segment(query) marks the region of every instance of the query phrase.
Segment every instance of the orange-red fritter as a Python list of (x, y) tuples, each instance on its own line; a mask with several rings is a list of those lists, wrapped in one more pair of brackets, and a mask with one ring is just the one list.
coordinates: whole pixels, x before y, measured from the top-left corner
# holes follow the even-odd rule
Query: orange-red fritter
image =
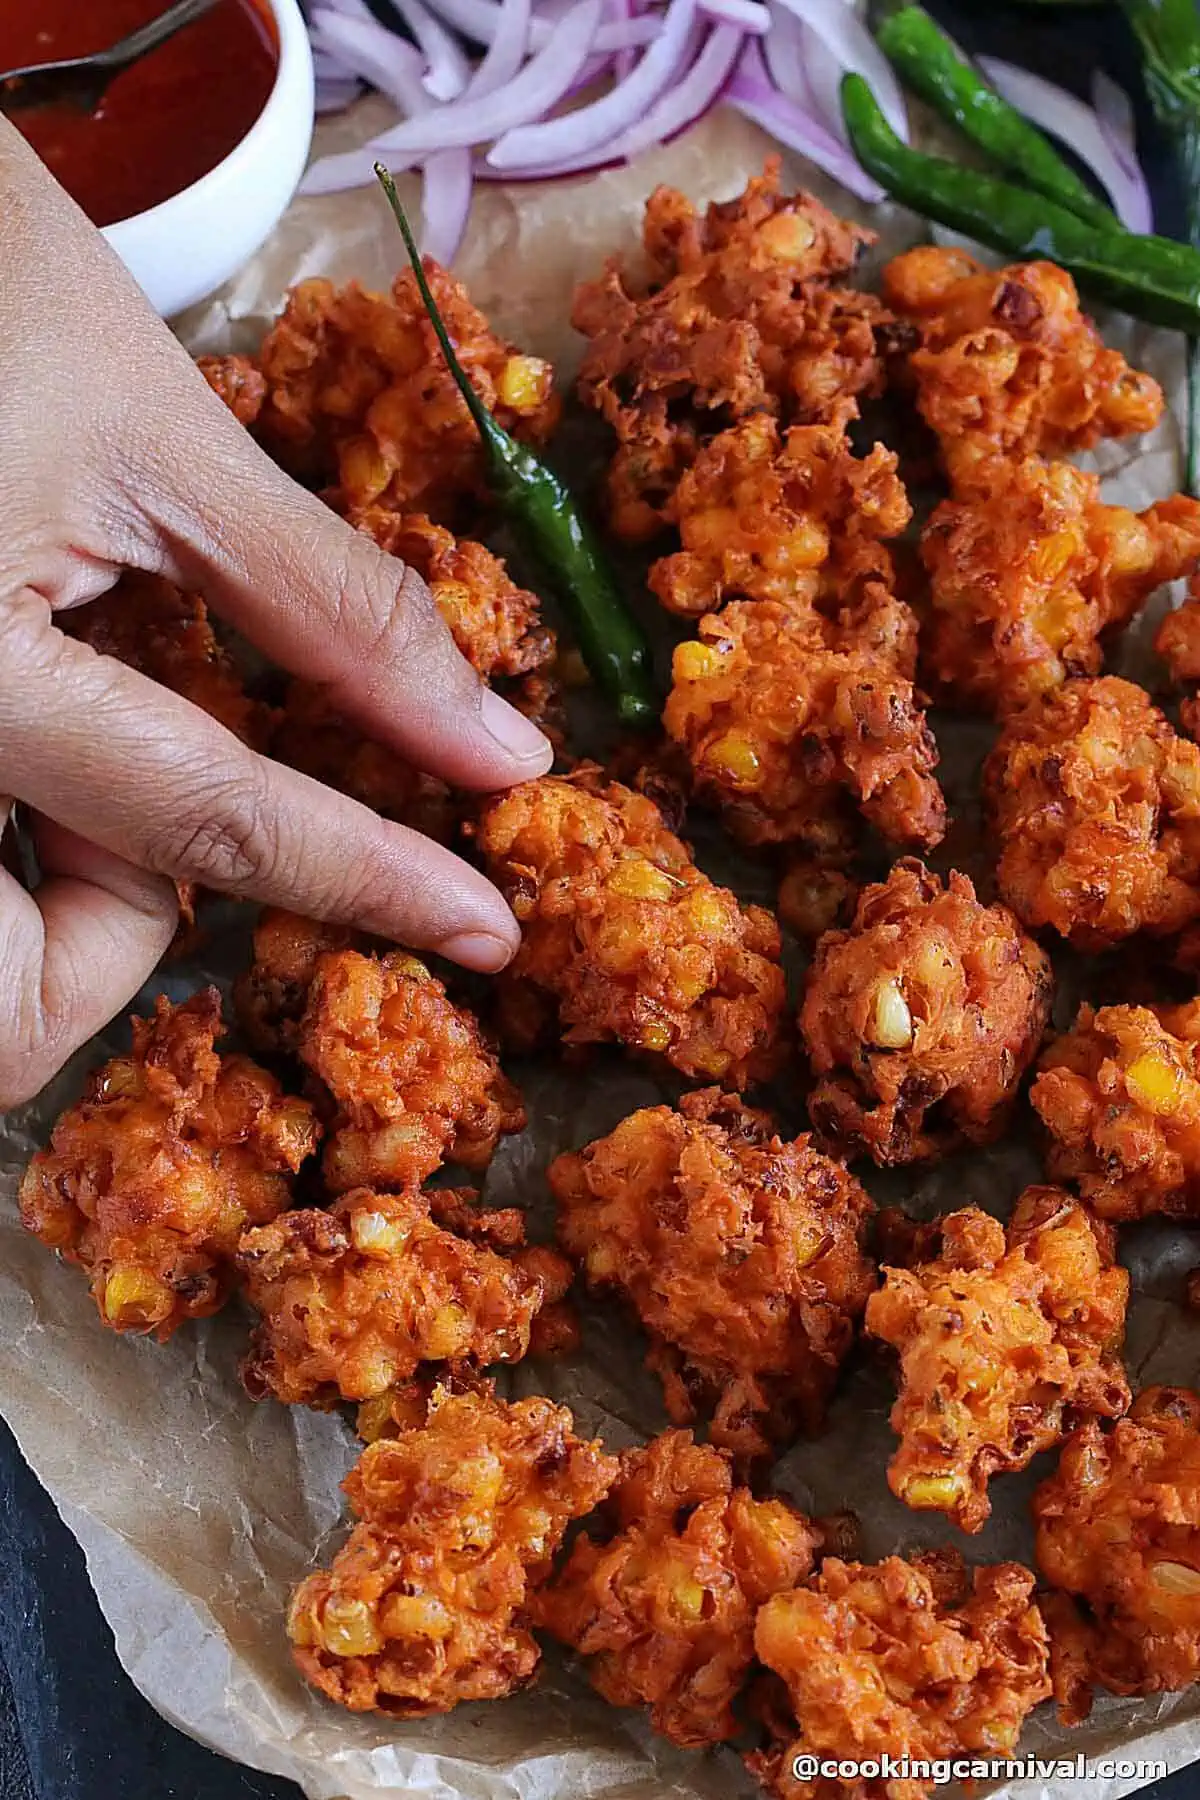
[(820, 1542), (820, 1530), (781, 1498), (756, 1500), (745, 1487), (735, 1487), (728, 1459), (712, 1448), (696, 1445), (689, 1432), (671, 1431), (622, 1456), (620, 1477), (610, 1495), (611, 1532), (580, 1535), (563, 1569), (535, 1599), (535, 1622), (588, 1659), (588, 1675), (599, 1692), (615, 1706), (648, 1706), (654, 1728), (676, 1743), (690, 1747), (717, 1743), (738, 1731), (733, 1706), (753, 1665), (755, 1612), (769, 1597), (806, 1576)]
[(1015, 1562), (975, 1568), (968, 1577), (955, 1552), (941, 1551), (906, 1560), (894, 1555), (873, 1566), (827, 1558), (809, 1584), (772, 1597), (759, 1612), (755, 1630), (756, 1655), (785, 1683), (790, 1709), (769, 1721), (777, 1741), (765, 1752), (748, 1758), (750, 1768), (778, 1800), (919, 1800), (933, 1789), (932, 1779), (834, 1777), (798, 1778), (791, 1767), (799, 1755), (836, 1759), (1002, 1757), (1013, 1752), (1027, 1714), (1049, 1694), (1047, 1633), (1033, 1596), (1034, 1576)]
[(708, 613), (728, 598), (774, 600), (797, 607), (814, 606), (825, 597), (843, 605), (866, 579), (890, 583), (894, 571), (883, 541), (901, 534), (911, 518), (911, 508), (897, 472), (897, 456), (877, 442), (866, 457), (854, 456), (841, 416), (820, 426), (796, 426), (782, 434), (774, 417), (761, 412), (707, 442), (680, 481), (668, 509), (670, 522), (678, 529), (683, 549), (658, 560), (650, 570), (649, 585), (668, 610), (688, 617)]
[(474, 1193), (445, 1190), (426, 1196), (414, 1188), (397, 1195), (358, 1189), (342, 1196), (330, 1210), (294, 1210), (243, 1235), (237, 1256), (247, 1298), (261, 1318), (242, 1371), (247, 1388), (256, 1399), (269, 1394), (286, 1403), (321, 1406), (374, 1399), (411, 1377), (426, 1362), (511, 1363), (528, 1353), (532, 1323), (547, 1293), (541, 1279), (516, 1256), (498, 1254), (485, 1240), (494, 1233), (510, 1252), (524, 1247), (523, 1214), (478, 1212), (466, 1222), (482, 1240), (477, 1243), (438, 1222), (439, 1216), (454, 1218), (454, 1205), (473, 1211)]
[(1075, 1433), (1064, 1446), (1056, 1473), (1038, 1487), (1032, 1501), (1039, 1569), (1055, 1590), (1042, 1601), (1052, 1637), (1052, 1673), (1060, 1715), (1067, 1724), (1087, 1717), (1095, 1684), (1122, 1695), (1144, 1695), (1185, 1688), (1200, 1679), (1200, 1396), (1186, 1389), (1155, 1386), (1137, 1395), (1129, 1415), (1106, 1429), (1093, 1420)]
[(1138, 512), (1101, 503), (1099, 478), (1063, 462), (1049, 464), (1031, 457), (993, 469), (986, 493), (943, 502), (932, 515), (922, 537), (921, 553), (929, 578), (929, 612), (922, 638), (923, 670), (938, 696), (952, 705), (1003, 715), (1057, 688), (1070, 677), (1095, 675), (1102, 668), (1104, 639), (1127, 624), (1158, 586), (1192, 572), (1200, 558), (1200, 503), (1181, 493)]
[(993, 1473), (1020, 1470), (1088, 1415), (1117, 1416), (1131, 1398), (1120, 1358), (1129, 1286), (1129, 1273), (1115, 1263), (1116, 1234), (1059, 1188), (1031, 1186), (1018, 1200), (1008, 1227), (973, 1207), (946, 1216), (924, 1230), (933, 1240), (909, 1268), (883, 1267), (883, 1284), (866, 1305), (866, 1331), (897, 1349), (901, 1388), (890, 1421), (901, 1442), (887, 1470), (892, 1491), (914, 1509), (942, 1511), (966, 1531), (979, 1531), (991, 1513), (988, 1483)]
[(1166, 404), (1161, 389), (1151, 377), (1130, 367), (1118, 351), (1105, 347), (1091, 320), (1081, 310), (1073, 279), (1065, 270), (1045, 260), (990, 270), (961, 249), (923, 246), (896, 257), (883, 271), (884, 296), (890, 307), (919, 326), (922, 344), (910, 356), (920, 412), (938, 439), (953, 489), (960, 495), (988, 493), (999, 461), (1033, 455), (1053, 457), (1154, 428)]
[(809, 194), (780, 195), (778, 158), (774, 157), (736, 200), (710, 206), (703, 215), (678, 191), (660, 186), (647, 201), (643, 235), (650, 273), (643, 283), (612, 260), (600, 278), (577, 289), (571, 321), (589, 340), (578, 377), (580, 398), (604, 417), (618, 440), (608, 484), (610, 522), (617, 536), (634, 541), (650, 537), (665, 523), (670, 495), (704, 443), (726, 427), (759, 413), (772, 413), (787, 423), (817, 423), (838, 415), (848, 399), (881, 390), (893, 318), (877, 297), (830, 285), (828, 278), (848, 271), (873, 234), (832, 214)]
[(626, 1297), (651, 1338), (650, 1363), (663, 1378), (669, 1415), (680, 1424), (709, 1414), (711, 1440), (745, 1458), (768, 1454), (801, 1426), (815, 1430), (875, 1278), (862, 1248), (872, 1211), (867, 1194), (842, 1165), (816, 1152), (806, 1136), (784, 1143), (769, 1117), (714, 1089), (684, 1097), (677, 1112), (664, 1105), (635, 1112), (606, 1137), (555, 1160), (548, 1176), (559, 1207), (559, 1242), (583, 1267), (590, 1287)]
[[(329, 488), (340, 511), (378, 503), (399, 510), (451, 510), (464, 495), (479, 495), (485, 488), (479, 436), (442, 356), (410, 270), (403, 271), (387, 296), (317, 278), (298, 283), (254, 358), (205, 359), (200, 366), (214, 388), (287, 471), (312, 486)], [(519, 353), (496, 336), (459, 281), (429, 261), (425, 270), (457, 355), (481, 400), (505, 429), (530, 442), (542, 442), (553, 428), (560, 412), (548, 363)]]
[(1071, 1030), (1053, 1041), (1043, 1056), (1030, 1098), (1051, 1138), (1048, 1166), (1056, 1178), (1076, 1183), (1089, 1205), (1106, 1218), (1124, 1222), (1157, 1212), (1184, 1219), (1200, 1218), (1200, 1001), (1178, 1006), (1082, 1007)]
[(442, 983), (418, 959), (398, 950), (377, 958), (346, 949), (323, 953), (316, 961), (298, 1041), (301, 1058), (329, 1091), (335, 1103), (323, 1165), (326, 1182), (336, 1193), (359, 1187), (403, 1188), (427, 1178), (446, 1159), (476, 1170), (486, 1168), (501, 1136), (524, 1128), (526, 1115), (518, 1091), (503, 1074), (474, 1017), (451, 1002)]
[(318, 1127), (308, 1102), (285, 1094), (273, 1077), (243, 1056), (218, 1054), (213, 1045), (221, 1030), (220, 996), (213, 987), (174, 1007), (160, 997), (153, 1019), (134, 1019), (131, 1054), (112, 1060), (90, 1076), (83, 1100), (59, 1117), (48, 1148), (34, 1154), (19, 1192), (22, 1223), (48, 1246), (86, 1270), (102, 1320), (116, 1330), (150, 1332), (165, 1340), (184, 1320), (208, 1316), (221, 1306), (233, 1284), (235, 1251), (243, 1228), (271, 1220), (290, 1204), (290, 1177), (317, 1146)]
[(892, 646), (906, 637), (908, 609), (879, 584), (871, 584), (856, 615), (837, 623), (780, 601), (735, 601), (700, 621), (698, 638), (675, 648), (672, 684), (663, 716), (666, 729), (689, 757), (698, 795), (719, 806), (730, 829), (745, 842), (827, 842), (838, 834), (838, 821), (849, 801), (885, 838), (917, 848), (931, 849), (945, 833), (945, 800), (932, 772), (938, 761), (937, 748), (911, 679)]
[(799, 1023), (817, 1081), (808, 1104), (818, 1136), (849, 1155), (867, 1153), (879, 1164), (905, 1163), (937, 1156), (960, 1143), (987, 1144), (1003, 1132), (1024, 1071), (1039, 1048), (1049, 1012), (1052, 985), (1049, 960), (1004, 906), (980, 904), (968, 877), (953, 871), (945, 884), (914, 859), (901, 859), (884, 882), (863, 889), (849, 930), (831, 932), (819, 941), (807, 981)]
[(369, 1445), (343, 1484), (358, 1522), (329, 1569), (308, 1575), (293, 1595), (287, 1623), (294, 1657), (304, 1676), (331, 1699), (351, 1709), (407, 1717), (447, 1712), (460, 1702), (499, 1698), (529, 1683), (541, 1656), (528, 1625), (531, 1601), (546, 1578), (569, 1521), (585, 1514), (601, 1500), (617, 1474), (617, 1460), (574, 1433), (571, 1412), (539, 1396), (508, 1405), (483, 1390), (456, 1392), (440, 1387), (433, 1391), (422, 1423)]
[(265, 908), (258, 918), (253, 935), (253, 963), (236, 980), (234, 995), (239, 1025), (255, 1049), (265, 1054), (297, 1053), (299, 1045), (299, 1029), (320, 955), (349, 947), (356, 936), (349, 928), (311, 920), (281, 908)]
[(522, 993), (551, 996), (569, 1043), (611, 1041), (659, 1054), (685, 1075), (738, 1087), (769, 1074), (778, 1061), (785, 996), (778, 925), (764, 908), (744, 905), (700, 872), (683, 843), (667, 829), (653, 801), (615, 782), (605, 784), (594, 766), (582, 765), (571, 775), (528, 782), (490, 801), (481, 812), (476, 835), (486, 866), (522, 924), (523, 943), (511, 970), (518, 983), (505, 1004), (522, 1015), (527, 1009)]
[(1193, 576), (1189, 582), (1188, 597), (1181, 606), (1168, 612), (1155, 637), (1155, 649), (1167, 664), (1172, 679), (1189, 691), (1180, 706), (1181, 723), (1190, 737), (1200, 739), (1200, 695), (1196, 692), (1200, 679), (1200, 576)]
[(1112, 676), (1068, 683), (1039, 705), (1029, 706), (1008, 721), (984, 768), (984, 801), (999, 845), (997, 880), (1001, 896), (1028, 928), (1051, 927), (1082, 951), (1104, 950), (1141, 930), (1159, 937), (1180, 931), (1200, 914), (1200, 747), (1176, 734), (1142, 688)]

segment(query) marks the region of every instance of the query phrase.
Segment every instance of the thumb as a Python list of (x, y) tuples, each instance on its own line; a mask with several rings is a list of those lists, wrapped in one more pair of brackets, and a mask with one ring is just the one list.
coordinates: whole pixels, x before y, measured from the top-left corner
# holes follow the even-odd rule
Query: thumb
[(493, 791), (545, 773), (554, 751), (540, 730), (482, 682), (458, 649), (423, 580), (276, 468), (189, 365), (189, 416), (179, 427), (189, 448), (187, 456), (155, 456), (146, 463), (152, 484), (137, 497), (159, 541), (165, 544), (175, 579), (203, 590), (217, 611), (276, 662), (306, 679), (324, 685), (335, 705), (418, 767), (461, 787)]

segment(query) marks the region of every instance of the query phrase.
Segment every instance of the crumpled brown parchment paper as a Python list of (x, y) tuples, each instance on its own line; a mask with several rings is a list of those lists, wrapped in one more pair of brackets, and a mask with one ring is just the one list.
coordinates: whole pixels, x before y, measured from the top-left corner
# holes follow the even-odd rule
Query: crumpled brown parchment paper
[[(42, 1096), (0, 1126), (0, 1408), (82, 1548), (121, 1661), (145, 1696), (174, 1724), (225, 1755), (296, 1781), (311, 1800), (378, 1800), (403, 1794), (437, 1800), (725, 1800), (754, 1790), (732, 1753), (682, 1754), (652, 1736), (638, 1717), (607, 1708), (553, 1652), (537, 1688), (501, 1703), (462, 1708), (446, 1718), (402, 1724), (342, 1713), (305, 1688), (291, 1666), (282, 1625), (289, 1587), (336, 1543), (343, 1515), (338, 1485), (356, 1450), (341, 1418), (248, 1401), (235, 1375), (248, 1324), (238, 1306), (160, 1346), (103, 1330), (80, 1277), (21, 1231), (14, 1198), (23, 1167), (59, 1110), (77, 1095), (83, 1070), (114, 1051), (120, 1025), (82, 1054)], [(567, 317), (573, 282), (636, 241), (643, 197), (662, 179), (702, 199), (733, 196), (772, 146), (754, 127), (725, 112), (629, 169), (559, 184), (481, 188), (458, 270), (498, 328), (571, 372), (577, 352)], [(797, 1446), (779, 1466), (776, 1484), (818, 1513), (851, 1506), (862, 1518), (866, 1556), (955, 1539), (972, 1562), (1031, 1555), (1025, 1501), (1050, 1461), (994, 1482), (995, 1516), (981, 1536), (967, 1540), (935, 1516), (910, 1513), (887, 1492), (889, 1381), (865, 1358), (840, 1385), (825, 1436)], [(316, 273), (381, 285), (401, 264), (399, 239), (376, 193), (297, 200), (268, 248), (214, 300), (178, 323), (193, 351), (253, 345), (289, 283)], [(632, 1108), (661, 1098), (653, 1081), (611, 1053), (581, 1071), (512, 1067), (528, 1098), (531, 1127), (503, 1147), (486, 1181), (489, 1202), (529, 1206), (536, 1231), (547, 1227), (544, 1169), (553, 1155), (609, 1129)], [(664, 1425), (657, 1385), (642, 1369), (636, 1335), (614, 1308), (588, 1312), (583, 1358), (513, 1371), (515, 1388), (550, 1392), (574, 1405), (580, 1427), (620, 1447)], [(1155, 1223), (1125, 1230), (1121, 1248), (1136, 1277), (1127, 1358), (1134, 1381), (1195, 1381), (1200, 1373), (1200, 1320), (1180, 1307), (1184, 1274), (1200, 1257), (1200, 1237)], [(1044, 1706), (1026, 1731), (1027, 1753), (1164, 1759), (1172, 1770), (1200, 1755), (1200, 1690), (1155, 1701), (1101, 1701), (1087, 1726), (1065, 1735)], [(1038, 1169), (1033, 1144), (1014, 1138), (987, 1155), (956, 1159), (930, 1171), (866, 1179), (875, 1192), (925, 1213), (974, 1202), (1001, 1213)], [(1141, 506), (1179, 484), (1177, 427), (1169, 420), (1152, 439), (1104, 452), (1108, 496)], [(209, 977), (223, 979), (247, 959), (248, 918), (232, 906), (215, 926), (201, 966), (172, 966), (148, 988), (181, 997)], [(1108, 334), (1180, 399), (1183, 360), (1178, 339), (1110, 319)], [(972, 798), (979, 729), (938, 722), (948, 789), (959, 809)], [(1026, 1800), (1112, 1800), (1139, 1784), (1122, 1776), (1103, 1781), (1026, 1780), (1011, 1787)], [(319, 152), (360, 142), (389, 118), (383, 102), (368, 100), (318, 131)], [(817, 172), (791, 158), (786, 174), (848, 213), (864, 211)], [(889, 253), (919, 234), (918, 223), (890, 207), (871, 216)], [(748, 874), (728, 848), (713, 872), (746, 890)], [(1148, 630), (1142, 626), (1127, 655), (1144, 670)]]

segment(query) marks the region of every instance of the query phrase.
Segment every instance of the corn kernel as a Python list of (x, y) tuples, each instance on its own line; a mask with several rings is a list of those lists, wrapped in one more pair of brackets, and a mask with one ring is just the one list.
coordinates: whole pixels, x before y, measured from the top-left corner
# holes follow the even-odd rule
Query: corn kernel
[(539, 359), (516, 354), (508, 359), (501, 373), (498, 385), (498, 397), (504, 405), (519, 413), (533, 412), (543, 401), (548, 383), (548, 365)]
[(728, 918), (728, 907), (714, 888), (705, 884), (693, 889), (682, 908), (689, 927), (693, 930), (714, 935), (724, 932)]
[(796, 1268), (804, 1268), (814, 1261), (819, 1254), (825, 1241), (825, 1232), (815, 1224), (800, 1224), (793, 1234), (793, 1253)]
[(147, 1270), (132, 1264), (115, 1264), (105, 1280), (103, 1295), (104, 1313), (109, 1322), (119, 1329), (148, 1328), (167, 1318), (172, 1308), (172, 1293), (167, 1285)]
[(365, 1401), (373, 1396), (387, 1394), (396, 1378), (397, 1368), (395, 1360), (381, 1351), (376, 1351), (347, 1361), (345, 1372), (346, 1392), (352, 1397)]
[(1078, 535), (1074, 530), (1061, 530), (1048, 534), (1033, 545), (1029, 564), (1034, 578), (1045, 581), (1054, 581), (1063, 575), (1072, 559), (1078, 554), (1081, 547)]
[(941, 1509), (954, 1506), (961, 1496), (963, 1484), (960, 1476), (948, 1473), (941, 1475), (911, 1477), (904, 1485), (901, 1496), (905, 1503), (915, 1509)]
[(359, 1406), (356, 1419), (357, 1435), (367, 1443), (371, 1443), (384, 1436), (392, 1424), (392, 1396), (390, 1392), (379, 1394), (365, 1401)]
[(588, 1250), (585, 1260), (585, 1265), (588, 1277), (594, 1281), (603, 1281), (612, 1277), (617, 1271), (618, 1259), (615, 1251), (609, 1244), (597, 1243)]
[(672, 1596), (677, 1610), (686, 1617), (694, 1619), (702, 1618), (707, 1590), (699, 1583), (688, 1578), (675, 1583), (672, 1588)]
[(424, 1349), (426, 1357), (437, 1360), (448, 1358), (460, 1352), (468, 1334), (469, 1319), (463, 1308), (452, 1302), (447, 1302), (437, 1309), (426, 1333)]
[(380, 1625), (388, 1638), (410, 1638), (421, 1637), (443, 1640), (451, 1635), (452, 1621), (444, 1604), (434, 1596), (393, 1593), (385, 1598), (380, 1609)]
[(410, 955), (393, 954), (388, 960), (388, 966), (394, 973), (419, 983), (429, 982), (432, 978), (430, 971), (426, 964), (418, 958)]
[(378, 1652), (383, 1646), (369, 1607), (364, 1601), (333, 1596), (327, 1602), (320, 1621), (320, 1634), (325, 1648), (330, 1654), (346, 1657), (367, 1656)]
[(711, 646), (697, 641), (688, 641), (678, 645), (673, 655), (672, 670), (675, 683), (699, 681), (717, 675), (721, 672), (725, 660), (722, 652)]
[(632, 857), (617, 864), (607, 883), (611, 891), (625, 898), (663, 902), (668, 901), (683, 884), (677, 879), (642, 857)]
[(753, 742), (745, 733), (730, 731), (717, 738), (708, 748), (704, 756), (705, 765), (733, 785), (753, 786), (761, 776), (762, 768), (761, 760)]
[(723, 551), (740, 536), (740, 522), (737, 512), (730, 506), (706, 508), (687, 517), (684, 533), (685, 547), (692, 551)]
[(913, 1040), (913, 1024), (911, 1014), (898, 983), (892, 979), (880, 984), (875, 994), (870, 1030), (871, 1041), (881, 1048), (896, 1049), (909, 1047)]
[(452, 627), (469, 617), (473, 603), (472, 591), (465, 583), (455, 580), (445, 579), (432, 582), (431, 590), (436, 606), (443, 619)]
[(338, 460), (341, 484), (353, 495), (359, 504), (365, 504), (379, 496), (387, 487), (391, 479), (392, 467), (372, 437), (364, 435), (347, 440), (340, 448)]
[(669, 1048), (672, 1041), (672, 1030), (665, 1022), (652, 1021), (641, 1028), (637, 1038), (640, 1047), (658, 1053), (664, 1052)]
[(714, 1044), (693, 1046), (691, 1053), (691, 1060), (698, 1074), (718, 1081), (728, 1072), (732, 1059), (730, 1053)]
[(800, 259), (811, 247), (815, 238), (814, 228), (810, 220), (802, 214), (791, 211), (780, 211), (764, 222), (757, 232), (757, 242), (769, 255), (782, 261)]
[(300, 1584), (292, 1595), (288, 1610), (286, 1630), (291, 1642), (301, 1647), (313, 1647), (317, 1639), (309, 1596), (311, 1587), (310, 1580)]
[(1150, 1572), (1155, 1585), (1169, 1594), (1195, 1598), (1200, 1596), (1200, 1571), (1181, 1563), (1170, 1561), (1160, 1561), (1153, 1565)]
[(375, 1210), (354, 1213), (350, 1229), (352, 1241), (357, 1249), (365, 1254), (388, 1255), (400, 1249), (406, 1241), (409, 1234), (399, 1225)]
[(115, 1059), (101, 1071), (98, 1081), (98, 1099), (104, 1102), (137, 1096), (143, 1091), (144, 1084), (142, 1075), (138, 1065), (128, 1059)]
[(1139, 1056), (1125, 1072), (1124, 1077), (1126, 1089), (1135, 1101), (1155, 1114), (1168, 1115), (1175, 1111), (1179, 1105), (1182, 1082), (1182, 1072), (1164, 1056), (1150, 1051)]

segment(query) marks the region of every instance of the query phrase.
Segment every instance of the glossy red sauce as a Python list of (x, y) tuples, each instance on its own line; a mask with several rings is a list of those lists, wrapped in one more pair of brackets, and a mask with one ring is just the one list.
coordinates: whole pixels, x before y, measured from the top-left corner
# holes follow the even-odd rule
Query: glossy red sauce
[[(122, 220), (168, 199), (214, 168), (240, 141), (261, 112), (273, 87), (279, 58), (275, 27), (264, 0), (218, 0), (215, 8), (115, 78), (95, 116), (62, 104), (15, 112), (12, 121), (97, 226)], [(0, 71), (102, 50), (164, 11), (168, 0), (0, 0)]]

